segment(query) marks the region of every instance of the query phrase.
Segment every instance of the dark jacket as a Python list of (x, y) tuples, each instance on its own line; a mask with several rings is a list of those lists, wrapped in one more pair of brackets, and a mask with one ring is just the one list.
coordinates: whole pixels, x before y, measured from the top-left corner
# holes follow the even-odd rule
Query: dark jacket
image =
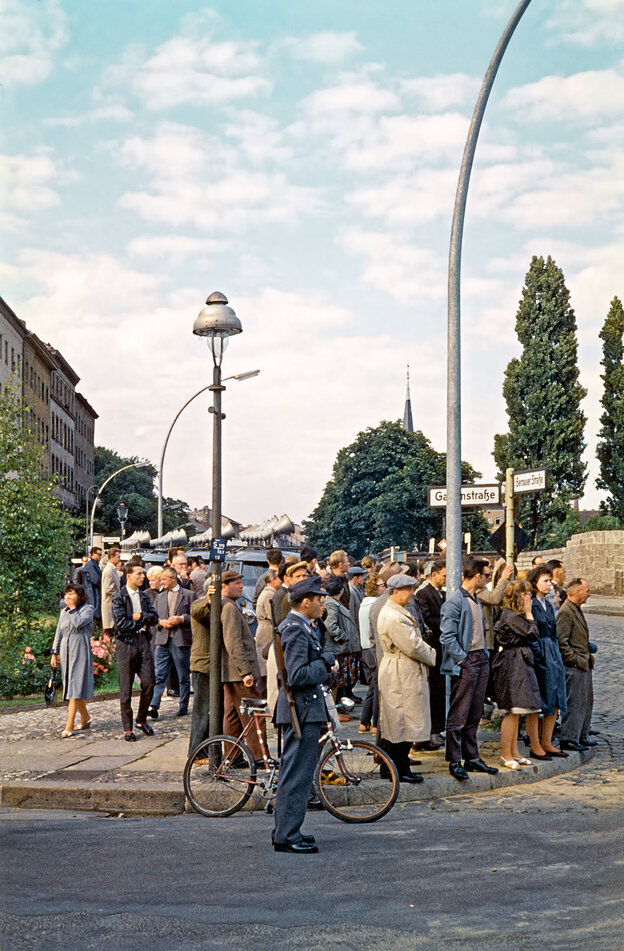
[(563, 662), (565, 666), (585, 671), (591, 670), (594, 665), (594, 659), (589, 649), (589, 629), (581, 608), (566, 599), (558, 611), (556, 618), (556, 626), (559, 644)]
[(125, 584), (112, 599), (112, 608), (114, 620), (114, 634), (116, 638), (127, 643), (131, 643), (134, 637), (144, 632), (149, 639), (149, 626), (156, 624), (158, 617), (148, 593), (143, 591), (139, 591), (142, 616), (137, 622), (133, 620), (134, 607)]
[(325, 603), (327, 612), (325, 620), (327, 643), (328, 648), (334, 655), (344, 655), (359, 650), (359, 630), (353, 621), (350, 611), (336, 598), (328, 595)]
[(530, 645), (534, 655), (536, 673), (542, 700), (542, 714), (553, 715), (557, 708), (563, 715), (567, 710), (565, 672), (558, 641), (554, 607), (546, 600), (533, 597), (532, 610), (538, 629), (539, 637)]
[(288, 591), (287, 587), (283, 586), (277, 589), (271, 603), (271, 608), (273, 615), (275, 626), (278, 627), (288, 614), (290, 610), (290, 602), (288, 598)]
[(492, 663), (492, 672), (496, 702), (500, 709), (511, 712), (514, 707), (533, 710), (539, 710), (541, 706), (541, 698), (534, 666), (534, 656), (528, 643), (537, 640), (538, 632), (536, 622), (505, 607), (494, 628), (495, 648)]
[[(330, 670), (334, 663), (334, 655), (328, 651), (323, 651), (317, 635), (303, 616), (295, 611), (291, 611), (279, 627), (284, 655), (284, 663), (287, 680), (294, 697), (297, 714), (300, 723), (324, 722), (328, 720), (324, 696), (319, 685), (328, 683)], [(291, 724), (288, 703), (280, 686), (276, 708), (275, 722), (282, 725)]]
[[(166, 645), (170, 636), (177, 647), (190, 647), (192, 642), (191, 622), (190, 611), (192, 603), (197, 599), (194, 590), (181, 587), (176, 593), (177, 597), (172, 611), (169, 611), (168, 598), (169, 592), (165, 589), (156, 596), (155, 606), (158, 614), (159, 622), (156, 630), (155, 645)], [(165, 628), (160, 625), (160, 621), (175, 615), (183, 616), (183, 622), (172, 628)]]
[(85, 564), (82, 569), (83, 581), (82, 581), (88, 601), (94, 609), (94, 616), (97, 620), (101, 618), (101, 570), (97, 562), (91, 558)]
[(439, 648), (440, 626), (440, 619), (441, 609), (446, 597), (445, 592), (437, 589), (428, 581), (424, 586), (418, 589), (415, 596), (420, 607), (425, 625), (431, 632), (429, 636), (425, 633), (425, 640), (432, 646)]

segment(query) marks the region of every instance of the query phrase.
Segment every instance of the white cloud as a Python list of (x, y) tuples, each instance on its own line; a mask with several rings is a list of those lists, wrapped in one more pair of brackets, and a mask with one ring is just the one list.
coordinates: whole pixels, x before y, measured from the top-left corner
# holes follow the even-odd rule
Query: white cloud
[(410, 175), (393, 175), (385, 184), (355, 189), (346, 197), (349, 202), (370, 217), (382, 218), (387, 224), (392, 226), (425, 223), (445, 216), (450, 222), (458, 173), (454, 169), (442, 170), (427, 168)]
[(269, 116), (249, 110), (232, 111), (230, 113), (230, 121), (224, 125), (224, 134), (237, 142), (237, 151), (242, 150), (243, 155), (254, 164), (269, 162), (280, 164), (293, 159), (293, 151), (291, 147), (285, 144), (284, 132), (277, 121)]
[(67, 41), (66, 17), (59, 0), (42, 0), (34, 4), (25, 0), (3, 0), (0, 10), (0, 85), (7, 87), (23, 85), (28, 86), (36, 85), (46, 79), (54, 69), (55, 55)]
[(524, 123), (528, 118), (539, 121), (556, 120), (567, 122), (594, 121), (607, 117), (621, 118), (624, 113), (624, 73), (614, 69), (581, 72), (567, 77), (557, 76), (546, 76), (536, 82), (513, 88), (504, 97), (502, 106), (516, 112)]
[(327, 32), (315, 33), (306, 37), (287, 37), (275, 45), (277, 49), (286, 48), (294, 59), (299, 59), (317, 63), (323, 63), (332, 64), (341, 62), (364, 49), (358, 41), (355, 32)]
[(416, 246), (407, 237), (396, 234), (365, 231), (355, 228), (347, 228), (340, 235), (341, 244), (350, 252), (365, 259), (361, 280), (402, 303), (414, 305), (420, 300), (435, 301), (443, 299), (446, 293), (446, 273), (442, 259), (430, 249)]
[(21, 223), (20, 216), (57, 205), (60, 201), (58, 193), (50, 186), (58, 177), (58, 171), (51, 150), (41, 149), (28, 154), (8, 155), (0, 155), (0, 200), (6, 211), (5, 226), (14, 231)]
[(592, 47), (601, 43), (618, 45), (624, 42), (624, 0), (562, 0), (555, 9), (547, 24), (553, 34), (553, 41), (561, 42), (565, 41), (587, 47)]
[(195, 238), (183, 235), (163, 235), (153, 236), (143, 235), (132, 239), (127, 246), (129, 252), (137, 257), (150, 259), (155, 258), (165, 258), (177, 261), (190, 257), (212, 257), (217, 250), (223, 250), (223, 242), (204, 238)]
[(461, 73), (441, 74), (429, 77), (418, 77), (402, 81), (400, 85), (404, 94), (414, 96), (419, 100), (422, 107), (434, 112), (440, 112), (453, 107), (474, 103), (481, 84), (481, 80)]
[(351, 120), (354, 114), (375, 115), (396, 108), (399, 103), (399, 98), (395, 93), (372, 81), (365, 70), (357, 74), (344, 74), (336, 85), (317, 90), (305, 98), (300, 105), (308, 120), (321, 130), (328, 125), (332, 127), (336, 124)]
[(44, 125), (55, 127), (74, 127), (88, 123), (103, 122), (130, 122), (134, 117), (132, 111), (123, 105), (111, 103), (107, 105), (97, 107), (83, 114), (72, 115), (53, 117), (48, 117), (43, 120)]

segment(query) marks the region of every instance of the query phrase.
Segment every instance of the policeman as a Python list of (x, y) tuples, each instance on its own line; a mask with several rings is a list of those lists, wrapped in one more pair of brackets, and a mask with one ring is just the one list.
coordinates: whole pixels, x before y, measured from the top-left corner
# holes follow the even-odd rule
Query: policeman
[(283, 651), (287, 690), (292, 694), (301, 737), (296, 735), (286, 692), (282, 683), (278, 696), (275, 719), (283, 731), (283, 746), (276, 797), (273, 842), (275, 852), (314, 853), (318, 850), (313, 836), (303, 834), (301, 830), (312, 788), (313, 777), (318, 755), (318, 744), (323, 727), (328, 720), (324, 697), (320, 685), (328, 682), (330, 673), (334, 669), (335, 659), (332, 653), (323, 651), (315, 623), (324, 612), (324, 593), (320, 576), (312, 576), (290, 586), (288, 594), (292, 609), (279, 627)]

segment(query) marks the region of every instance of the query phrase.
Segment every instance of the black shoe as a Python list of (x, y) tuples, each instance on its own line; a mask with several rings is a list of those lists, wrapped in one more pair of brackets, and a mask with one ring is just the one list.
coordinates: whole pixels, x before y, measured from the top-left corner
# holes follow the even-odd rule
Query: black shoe
[(177, 713), (176, 714), (177, 717), (183, 717), (188, 715), (188, 709), (179, 709)]
[(152, 719), (158, 719), (159, 717), (159, 713), (158, 708), (151, 706), (148, 710), (147, 717), (151, 718)]
[(598, 745), (598, 743), (596, 740), (590, 739), (587, 737), (580, 737), (580, 744), (586, 747), (594, 747)]
[(318, 845), (308, 842), (302, 840), (301, 842), (287, 843), (274, 843), (273, 847), (276, 852), (284, 852), (298, 854), (319, 853)]
[(143, 724), (136, 723), (136, 725), (145, 735), (152, 736), (154, 735), (154, 731), (152, 727), (147, 723)]
[(534, 759), (542, 761), (551, 761), (552, 757), (549, 753), (541, 754), (536, 754), (531, 750), (529, 755), (531, 759)]
[(324, 807), (320, 800), (317, 796), (314, 796), (309, 799), (307, 807), (308, 810), (316, 811), (323, 810)]
[(473, 760), (466, 760), (463, 765), (468, 772), (472, 771), (494, 775), (500, 771), (497, 768), (489, 766), (480, 758)]
[(415, 784), (423, 782), (423, 776), (419, 774), (414, 773), (410, 773), (400, 776), (400, 782), (403, 783)]
[(577, 751), (578, 752), (588, 748), (583, 745), (573, 741), (568, 741), (562, 740), (560, 743), (561, 750)]
[(548, 756), (552, 758), (568, 758), (569, 754), (561, 750), (553, 749), (548, 752)]
[(125, 733), (124, 737), (126, 741), (133, 742), (137, 740), (136, 736), (135, 736), (134, 732), (130, 731), (130, 732)]
[(591, 729), (588, 731), (589, 735), (601, 735), (601, 731), (593, 729)]
[[(301, 842), (308, 844), (315, 844), (316, 841), (314, 835), (309, 835), (302, 833), (300, 833), (301, 838)], [(272, 844), (274, 845), (274, 830), (272, 830), (271, 835)]]
[(414, 766), (418, 766), (422, 765), (422, 761), (416, 759), (410, 758), (409, 757), (408, 763), (410, 767)]
[(465, 770), (460, 761), (455, 762), (449, 762), (449, 770), (452, 776), (458, 780), (463, 781), (468, 780), (469, 778), (468, 772)]

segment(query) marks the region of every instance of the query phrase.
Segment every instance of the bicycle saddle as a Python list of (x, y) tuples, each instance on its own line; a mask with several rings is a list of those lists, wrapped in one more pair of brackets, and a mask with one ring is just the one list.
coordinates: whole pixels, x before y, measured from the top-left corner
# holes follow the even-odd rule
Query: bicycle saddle
[(267, 706), (267, 699), (251, 698), (242, 698), (241, 702), (246, 704), (248, 706), (257, 709), (265, 709)]

